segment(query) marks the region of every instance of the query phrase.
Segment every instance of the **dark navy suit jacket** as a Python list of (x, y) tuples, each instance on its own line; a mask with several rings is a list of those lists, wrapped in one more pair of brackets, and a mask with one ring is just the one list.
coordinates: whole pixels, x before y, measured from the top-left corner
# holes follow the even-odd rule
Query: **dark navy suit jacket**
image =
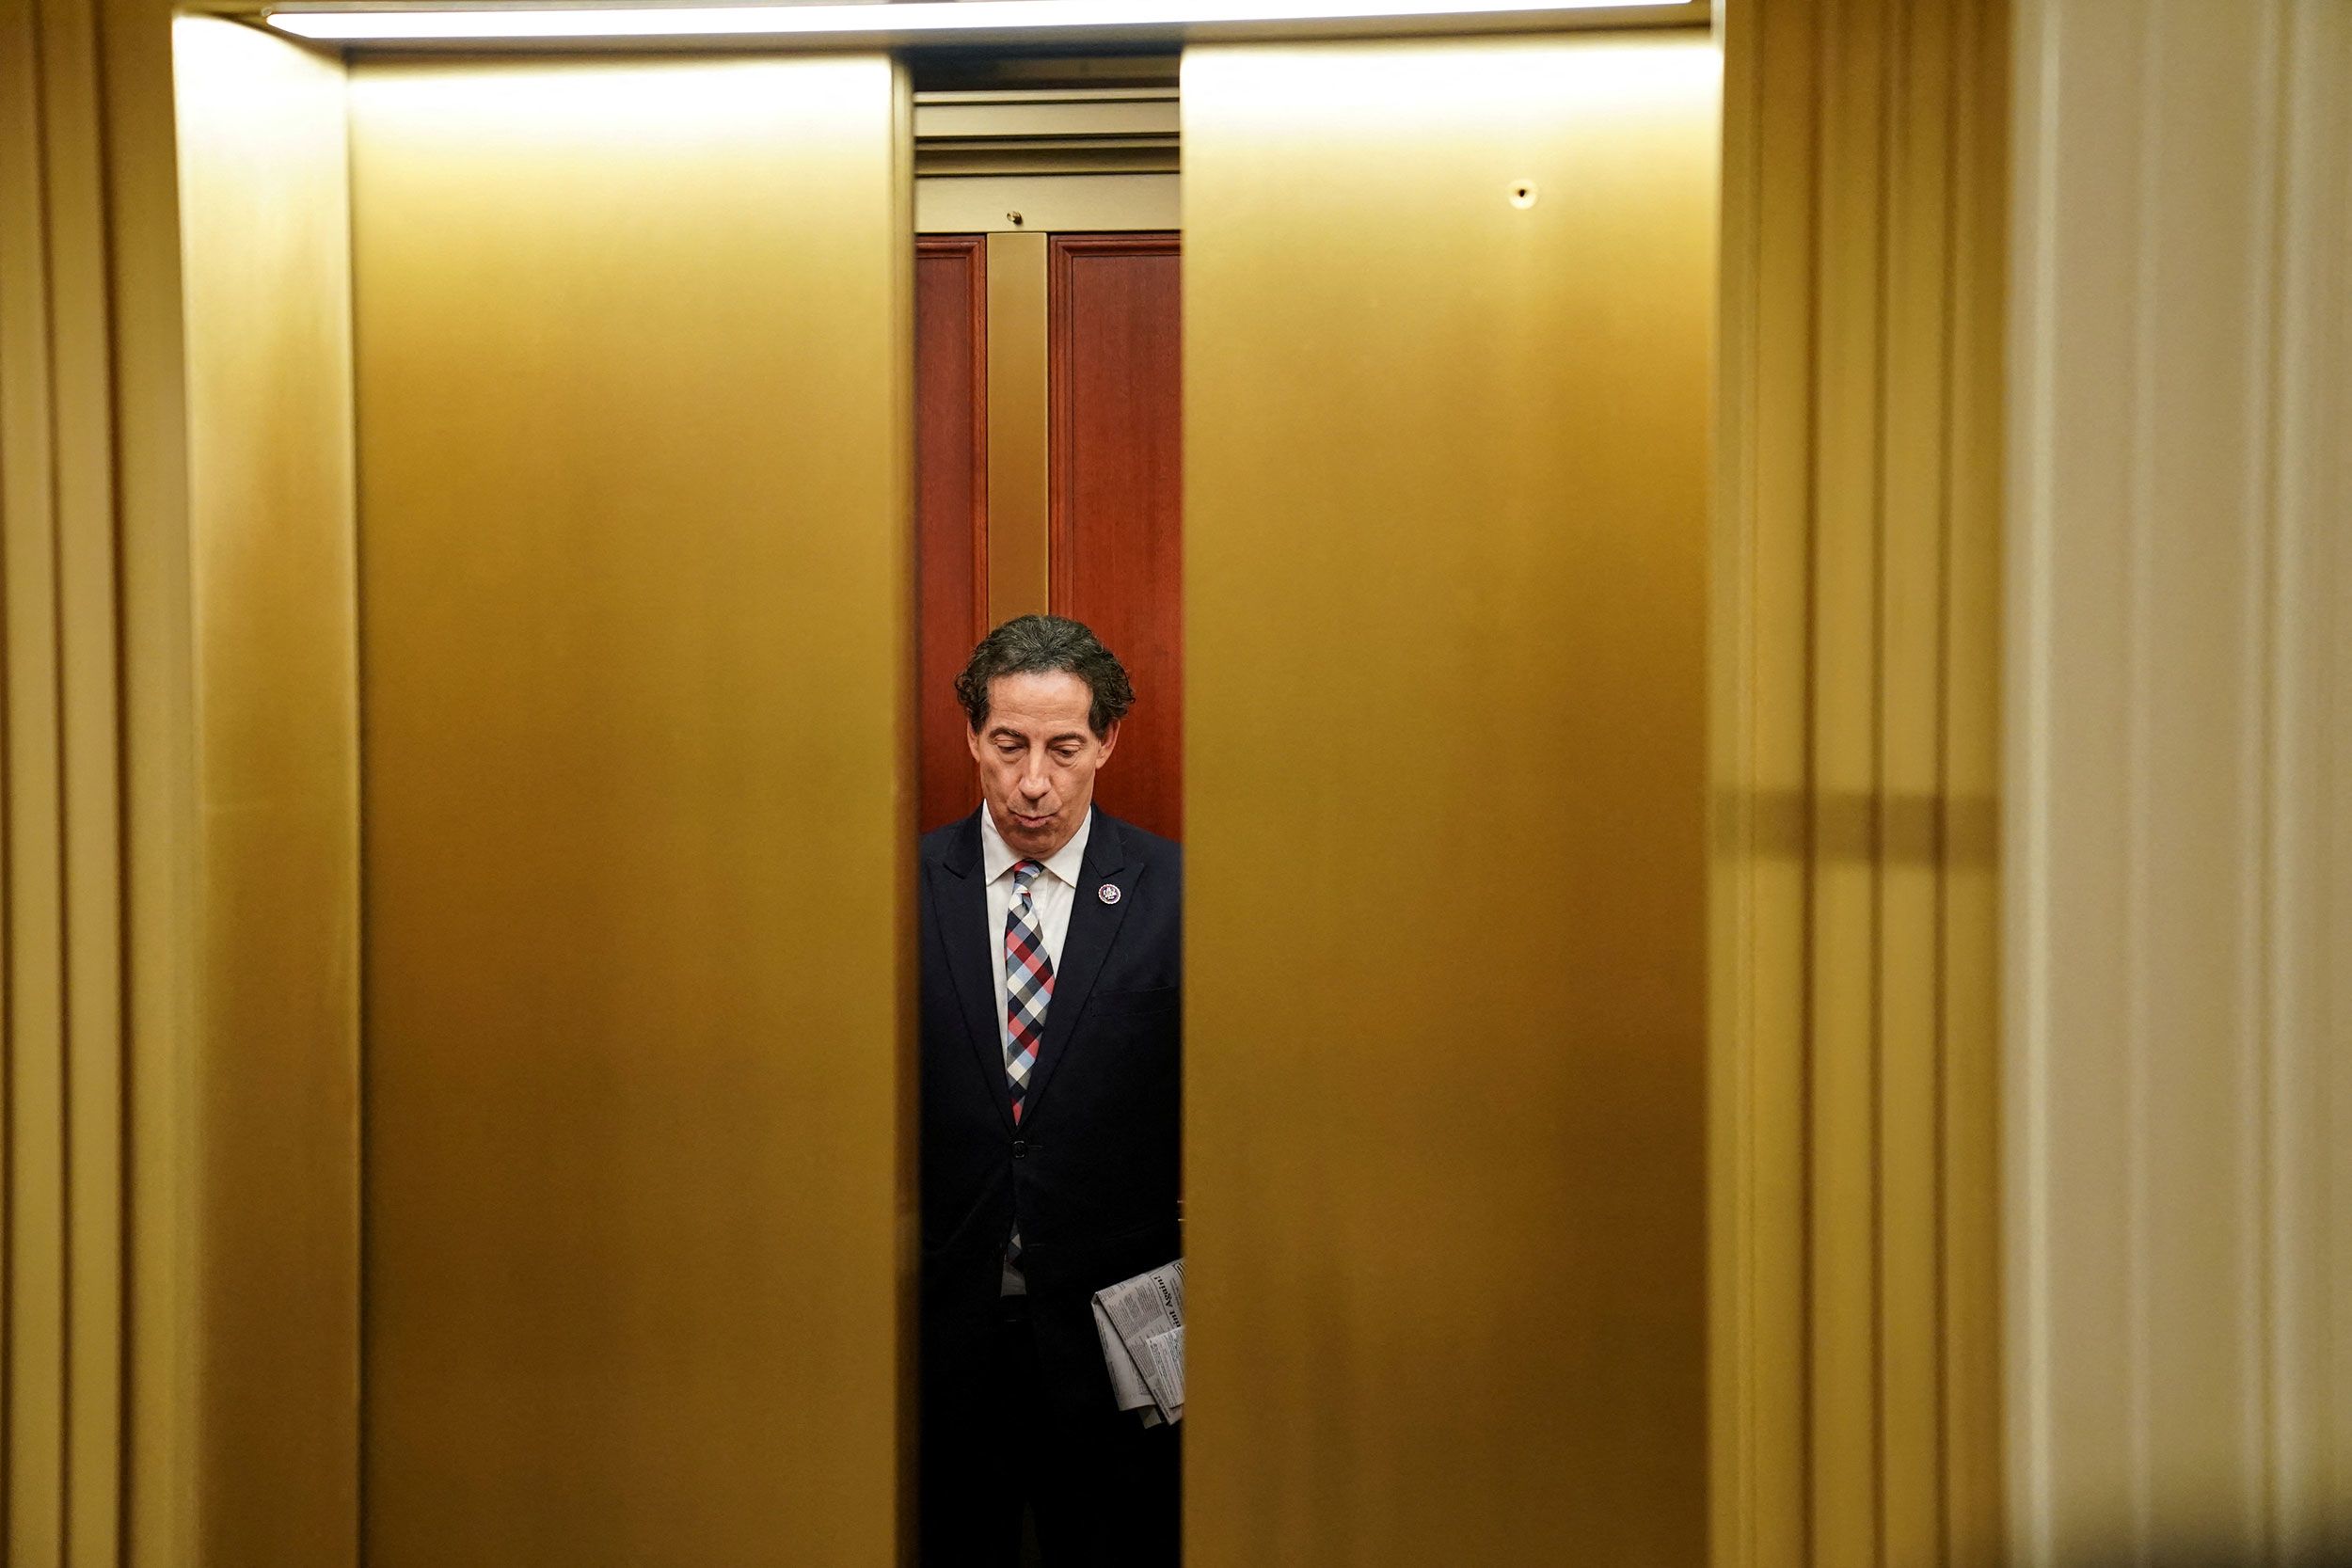
[(1012, 1121), (996, 1008), (978, 814), (927, 834), (921, 843), (921, 1095), (922, 1319), (926, 1384), (977, 1356), (998, 1318), (1003, 1250), (1017, 1215), (1041, 1370), (1057, 1397), (1107, 1409), (1111, 1396), (1090, 1310), (1091, 1292), (1180, 1256), (1182, 847), (1096, 810), (1020, 1127)]

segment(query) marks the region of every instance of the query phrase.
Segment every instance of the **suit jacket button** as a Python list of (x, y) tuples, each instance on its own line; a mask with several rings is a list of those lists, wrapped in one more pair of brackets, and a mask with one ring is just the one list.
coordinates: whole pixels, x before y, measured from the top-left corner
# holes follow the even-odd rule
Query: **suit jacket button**
[(1015, 1139), (1012, 1143), (1011, 1148), (1012, 1159), (1019, 1160), (1025, 1158), (1028, 1149), (1028, 1143), (1024, 1139)]

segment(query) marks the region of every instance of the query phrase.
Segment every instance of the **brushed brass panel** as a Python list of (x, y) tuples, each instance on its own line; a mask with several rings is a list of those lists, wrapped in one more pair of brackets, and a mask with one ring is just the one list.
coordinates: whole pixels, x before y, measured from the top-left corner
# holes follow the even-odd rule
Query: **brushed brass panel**
[(114, 363), (103, 77), (94, 17), (82, 0), (33, 0), (0, 14), (0, 532), (5, 604), (5, 864), (0, 1012), (5, 1014), (7, 1229), (2, 1291), (6, 1559), (28, 1568), (113, 1561), (122, 1506), (123, 1235), (121, 789)]
[(1042, 232), (991, 233), (987, 241), (988, 338), (988, 494), (990, 610), (993, 623), (1048, 610), (1049, 548), (1047, 236)]
[[(187, 485), (187, 405), (171, 8), (158, 0), (100, 0), (111, 297), (117, 340), (113, 354), (124, 778), (122, 927), (125, 953), (127, 1330), (121, 1560), (131, 1565), (206, 1565), (196, 1544), (199, 1336), (193, 1330), (200, 1279), (194, 1105), (199, 959), (195, 617)], [(326, 1568), (350, 1558), (319, 1554)]]
[(1719, 63), (1704, 34), (1190, 51), (1184, 71), (1189, 885), (1187, 1172), (1194, 1309), (1186, 1544), (1195, 1562), (1695, 1564), (1706, 1556), (1705, 1122), (1707, 547)]
[(62, 1533), (66, 1562), (77, 1568), (114, 1560), (121, 1510), (122, 1237), (123, 1212), (119, 689), (112, 359), (115, 346), (108, 276), (103, 73), (94, 18), (77, 0), (40, 0), (42, 187), (47, 221), (51, 522), (55, 534), (62, 967), (65, 1324)]
[(1994, 1000), (1998, 535), (2005, 8), (1994, 0), (1934, 8), (1774, 1), (1726, 8), (1726, 190), (1714, 613), (1713, 1301), (1712, 1560), (1721, 1568), (1990, 1561), (2000, 1556)]
[[(1953, 16), (1952, 229), (1948, 461), (1945, 474), (1947, 549), (1944, 600), (1943, 791), (1948, 811), (1979, 801), (2003, 811), (2003, 577), (2009, 546), (2004, 504), (2010, 239), (2011, 8), (1998, 0), (1971, 0)], [(1958, 1565), (1995, 1559), (2009, 1539), (2003, 1367), (2006, 1323), (2001, 1236), (2003, 1200), (2002, 878), (1999, 868), (1954, 847), (1941, 895), (1942, 1291), (1938, 1315), (1944, 1397), (1941, 1452), (1947, 1560)]]
[[(43, 150), (56, 129), (46, 119), (40, 19), (34, 6), (19, 4), (0, 10), (0, 256), (9, 263), (0, 267), (0, 594), (5, 596), (2, 721), (5, 724), (6, 964), (0, 964), (6, 1026), (6, 1222), (4, 1426), (6, 1434), (5, 1560), (24, 1568), (59, 1568), (65, 1560), (69, 1196), (66, 1174), (63, 792), (54, 410), (50, 358), (56, 340), (48, 273), (53, 214), (45, 200)], [(103, 344), (81, 343), (67, 353), (103, 354)]]
[(910, 1211), (912, 238), (903, 82), (882, 56), (369, 64), (353, 71), (353, 184), (360, 460), (367, 994), (367, 1550), (379, 1567), (886, 1563), (898, 1556)]
[[(1725, 7), (1724, 197), (1718, 374), (1719, 430), (1710, 638), (1712, 771), (1721, 790), (1710, 887), (1712, 1307), (1710, 1560), (1724, 1568), (1807, 1568), (1806, 1343), (1805, 845), (1810, 830), (1806, 760), (1811, 249), (1798, 218), (1812, 210), (1813, 160), (1762, 152), (1810, 135), (1815, 67), (1803, 32), (1761, 28), (1760, 6)], [(1790, 827), (1775, 853), (1762, 802), (1782, 802)]]
[(340, 63), (234, 22), (187, 17), (175, 26), (188, 413), (190, 531), (197, 651), (201, 958), (191, 1131), (201, 1152), (192, 1207), (202, 1270), (197, 1297), (199, 1561), (265, 1568), (348, 1560), (358, 1545), (359, 1316), (359, 901), (356, 553), (344, 78)]
[[(181, 824), (151, 810), (160, 796), (183, 801), (184, 733), (156, 728), (158, 674), (185, 673), (184, 645), (146, 617), (185, 528), (179, 505), (177, 273), (168, 193), (171, 178), (167, 12), (135, 0), (32, 0), (0, 8), (0, 578), (6, 699), (0, 709), (5, 887), (0, 889), (0, 1072), (6, 1076), (1, 1259), (0, 1555), (14, 1568), (95, 1568), (119, 1562), (131, 1508), (132, 1376), (149, 1380), (183, 1341), (127, 1343), (126, 1317), (154, 1301), (155, 1257), (130, 1267), (133, 1180), (154, 1181), (159, 1162), (132, 1162), (133, 1122), (156, 1097), (129, 1074), (125, 1007), (146, 1008), (181, 977), (182, 923), (159, 922), (151, 893), (178, 870), (188, 847)], [(187, 1042), (177, 1033), (137, 1043), (145, 1063), (168, 1079)], [(139, 1480), (151, 1496), (178, 1492), (179, 1474), (150, 1469)], [(137, 1420), (140, 1457), (154, 1421)]]
[(1878, 887), (1876, 858), (1822, 843), (1830, 796), (1874, 788), (1878, 763), (1879, 431), (1883, 249), (1887, 217), (1882, 193), (1884, 96), (1893, 87), (1878, 62), (1891, 24), (1885, 7), (1861, 6), (1823, 13), (1840, 41), (1820, 53), (1816, 132), (1821, 163), (1841, 174), (1814, 186), (1820, 225), (1816, 236), (1811, 420), (1809, 724), (1810, 780), (1821, 794), (1812, 801), (1806, 955), (1808, 1253), (1811, 1568), (1872, 1568), (1881, 1502), (1876, 1310), (1880, 1262), (1875, 1227)]

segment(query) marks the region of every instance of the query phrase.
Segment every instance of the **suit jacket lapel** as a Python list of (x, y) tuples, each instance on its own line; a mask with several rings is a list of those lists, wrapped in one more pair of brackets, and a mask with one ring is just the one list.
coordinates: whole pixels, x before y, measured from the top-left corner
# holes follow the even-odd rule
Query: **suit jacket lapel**
[(1094, 815), (1071, 917), (1040, 1044), (1040, 1053), (1025, 1101), (1023, 1126), (1034, 1126), (1039, 1102), (1072, 1042), (1105, 958), (1126, 915), (1128, 901), (1103, 902), (1099, 891), (1107, 881), (1126, 892), (1127, 884), (1119, 875), (1124, 868), (1123, 843), (1117, 824), (1098, 810)]
[(945, 856), (926, 868), (933, 882), (933, 907), (951, 980), (961, 1005), (970, 1042), (990, 1097), (1008, 1131), (1013, 1126), (1001, 1035), (995, 1017), (995, 979), (989, 966), (990, 948), (984, 943), (989, 925), (978, 816), (977, 813), (965, 822)]

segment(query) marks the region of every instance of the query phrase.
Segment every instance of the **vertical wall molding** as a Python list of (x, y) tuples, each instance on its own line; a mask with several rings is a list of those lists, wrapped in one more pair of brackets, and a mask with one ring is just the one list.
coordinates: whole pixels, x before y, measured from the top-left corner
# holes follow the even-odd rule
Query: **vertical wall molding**
[(167, 8), (146, 0), (11, 0), (0, 8), (0, 512), (6, 579), (6, 1267), (5, 1554), (12, 1568), (95, 1568), (127, 1560), (183, 1562), (187, 1392), (177, 1179), (183, 1167), (174, 1053), (185, 1043), (188, 650)]
[(1997, 0), (1775, 0), (1722, 7), (1726, 87), (1718, 510), (1713, 564), (1712, 1190), (1712, 1529), (1719, 1568), (1986, 1563), (1999, 1554), (1995, 819), (2001, 342), (2005, 244), (2006, 7)]
[(2023, 1566), (2210, 1551), (2236, 1561), (2297, 1562), (2352, 1543), (2352, 999), (2344, 959), (2352, 941), (2352, 10), (2336, 0), (2025, 0), (2017, 27), (2009, 778), (2006, 1064), (2010, 1346), (2007, 1354), (2014, 1560)]

